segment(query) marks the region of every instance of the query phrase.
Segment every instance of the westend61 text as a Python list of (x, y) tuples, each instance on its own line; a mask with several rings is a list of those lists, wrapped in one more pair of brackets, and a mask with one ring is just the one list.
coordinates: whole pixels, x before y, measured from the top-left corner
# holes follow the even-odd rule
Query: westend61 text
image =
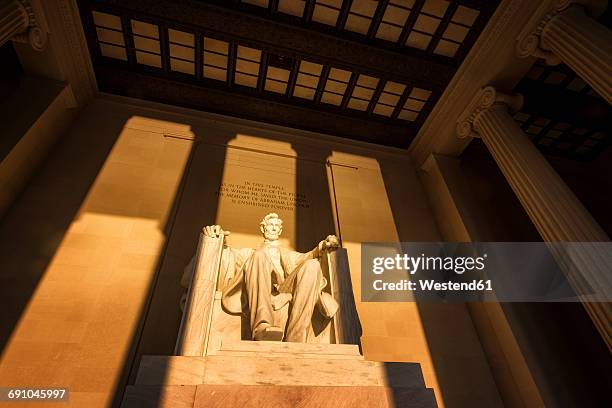
[(414, 291), (418, 290), (425, 291), (493, 291), (491, 280), (473, 280), (469, 282), (451, 282), (453, 281), (440, 282), (433, 280), (419, 280), (417, 286), (417, 282), (406, 280), (402, 280), (395, 282), (385, 282), (382, 280), (375, 280), (373, 283), (373, 289), (377, 291)]

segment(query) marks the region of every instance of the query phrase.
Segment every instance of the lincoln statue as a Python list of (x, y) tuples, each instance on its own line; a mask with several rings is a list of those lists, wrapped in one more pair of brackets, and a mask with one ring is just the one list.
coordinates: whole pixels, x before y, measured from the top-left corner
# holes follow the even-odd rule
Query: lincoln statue
[[(328, 249), (338, 248), (338, 241), (335, 235), (330, 235), (313, 249), (306, 253), (296, 252), (280, 246), (279, 238), (282, 232), (282, 221), (276, 213), (269, 213), (260, 222), (260, 229), (264, 240), (258, 247), (241, 249), (224, 247), (221, 258), (220, 284), (223, 289), (222, 305), (229, 313), (245, 313), (249, 318), (252, 340), (303, 342), (310, 342), (313, 336), (312, 321), (313, 313), (320, 313), (327, 318), (332, 318), (338, 309), (338, 304), (329, 293), (322, 291), (328, 284), (322, 273), (319, 259)], [(286, 328), (274, 326), (274, 311), (282, 308), (289, 304), (289, 313)], [(217, 225), (204, 227), (204, 235), (208, 237), (218, 237), (230, 234)]]

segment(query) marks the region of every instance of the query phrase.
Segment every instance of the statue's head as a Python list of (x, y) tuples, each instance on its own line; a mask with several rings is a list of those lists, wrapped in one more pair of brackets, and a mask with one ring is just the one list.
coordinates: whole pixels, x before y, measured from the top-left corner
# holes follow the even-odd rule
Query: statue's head
[(260, 230), (266, 240), (273, 241), (278, 240), (282, 232), (282, 221), (276, 213), (268, 213), (262, 220), (260, 224)]

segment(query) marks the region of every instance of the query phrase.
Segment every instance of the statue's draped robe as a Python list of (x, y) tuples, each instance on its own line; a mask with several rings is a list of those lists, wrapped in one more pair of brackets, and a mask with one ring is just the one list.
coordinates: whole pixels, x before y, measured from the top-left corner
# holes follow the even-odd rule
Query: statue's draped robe
[[(327, 284), (318, 261), (319, 251), (315, 249), (306, 253), (295, 252), (273, 244), (264, 243), (255, 249), (245, 249), (223, 248), (220, 271), (222, 296), (222, 305), (228, 312), (238, 314), (243, 312), (243, 299), (246, 300), (249, 310), (251, 330), (255, 330), (260, 324), (273, 325), (272, 296), (281, 293), (292, 293), (293, 300), (286, 330), (286, 341), (308, 342), (312, 331), (311, 324), (313, 311), (316, 305), (321, 303), (321, 291)], [(276, 257), (274, 251), (278, 251)]]

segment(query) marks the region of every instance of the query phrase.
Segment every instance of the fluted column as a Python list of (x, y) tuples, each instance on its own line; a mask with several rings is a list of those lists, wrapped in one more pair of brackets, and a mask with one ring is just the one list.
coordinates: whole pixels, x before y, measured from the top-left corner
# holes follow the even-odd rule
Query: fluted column
[(0, 47), (14, 36), (23, 32), (27, 29), (29, 21), (28, 13), (23, 4), (16, 0), (12, 0), (8, 1), (3, 1), (0, 5)]
[(10, 40), (29, 43), (36, 50), (42, 50), (46, 44), (47, 38), (46, 32), (40, 29), (37, 24), (33, 9), (27, 0), (5, 0), (0, 3), (0, 46)]
[(574, 6), (556, 15), (543, 29), (541, 42), (544, 49), (549, 49), (571, 68), (600, 95), (610, 103), (612, 99), (612, 32), (605, 27), (586, 15), (583, 8)]
[(507, 109), (518, 110), (523, 99), (519, 96), (509, 96), (498, 93), (492, 86), (481, 89), (457, 123), (457, 134), (461, 137), (472, 136), (481, 138), (484, 142), (529, 216), (544, 240), (548, 242), (575, 242), (568, 253), (561, 254), (553, 252), (567, 276), (570, 283), (585, 302), (585, 307), (608, 345), (612, 350), (612, 336), (610, 303), (590, 302), (588, 295), (594, 288), (600, 296), (599, 301), (612, 293), (612, 253), (598, 250), (596, 244), (579, 244), (611, 241), (607, 235), (509, 114)]
[(607, 1), (595, 0), (578, 2), (569, 0), (561, 0), (539, 23), (533, 31), (519, 39), (517, 51), (520, 57), (535, 56), (544, 58), (551, 64), (562, 62), (570, 67), (601, 96), (610, 104), (612, 100), (612, 35), (612, 31), (592, 18), (605, 9)]

